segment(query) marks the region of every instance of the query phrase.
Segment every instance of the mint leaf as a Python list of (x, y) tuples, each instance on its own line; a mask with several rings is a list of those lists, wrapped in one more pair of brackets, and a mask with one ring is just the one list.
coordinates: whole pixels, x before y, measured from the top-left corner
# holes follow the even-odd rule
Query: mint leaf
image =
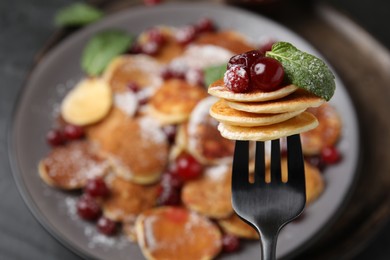
[(285, 75), (291, 83), (308, 91), (328, 101), (330, 100), (334, 93), (335, 89), (335, 78), (333, 74), (325, 63), (324, 61), (312, 55), (299, 50), (291, 44), (286, 42), (279, 42), (272, 45), (272, 50), (267, 52), (266, 56), (276, 59), (281, 63), (285, 71)]
[(103, 72), (106, 67), (111, 61), (112, 59), (126, 51), (132, 43), (135, 38), (125, 32), (117, 30), (107, 30), (109, 31), (104, 31), (97, 34), (91, 39), (89, 41), (83, 51), (81, 65), (84, 71), (88, 74), (92, 76), (96, 76)]
[(223, 65), (220, 65), (208, 67), (203, 70), (204, 74), (204, 78), (205, 86), (207, 87), (214, 82), (224, 77), (224, 73), (226, 72), (226, 64), (221, 64)]
[(103, 12), (94, 7), (91, 6), (84, 3), (76, 3), (64, 8), (57, 13), (55, 17), (55, 25), (64, 27), (68, 26), (81, 26), (97, 21), (103, 17)]

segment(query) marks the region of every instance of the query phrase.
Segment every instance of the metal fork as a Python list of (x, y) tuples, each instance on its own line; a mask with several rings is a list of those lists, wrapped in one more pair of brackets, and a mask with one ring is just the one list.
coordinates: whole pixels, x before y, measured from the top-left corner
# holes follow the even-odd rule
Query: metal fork
[(287, 137), (288, 182), (282, 182), (281, 167), (280, 140), (273, 140), (271, 146), (271, 180), (268, 184), (265, 180), (265, 163), (264, 142), (256, 142), (255, 168), (254, 183), (249, 183), (249, 141), (236, 141), (233, 163), (232, 178), (232, 202), (235, 212), (246, 222), (255, 228), (260, 236), (263, 260), (275, 260), (277, 239), (280, 230), (288, 223), (300, 215), (305, 207), (306, 199), (305, 185), (304, 164), (300, 139), (298, 134)]

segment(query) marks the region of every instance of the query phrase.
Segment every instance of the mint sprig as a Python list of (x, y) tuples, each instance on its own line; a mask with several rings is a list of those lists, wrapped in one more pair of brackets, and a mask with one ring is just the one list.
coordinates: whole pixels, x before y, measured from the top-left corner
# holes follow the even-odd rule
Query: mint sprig
[(224, 76), (225, 71), (226, 73), (226, 64), (220, 64), (222, 65), (211, 66), (204, 69), (203, 68), (204, 78), (204, 82), (206, 87), (207, 87), (211, 84), (217, 80), (222, 79)]
[(272, 47), (271, 51), (266, 52), (266, 56), (273, 58), (281, 62), (285, 72), (285, 75), (291, 83), (308, 91), (328, 101), (330, 100), (334, 93), (335, 89), (335, 77), (324, 61), (310, 54), (299, 50), (291, 44), (286, 42), (277, 42)]
[(99, 33), (89, 40), (89, 41), (84, 49), (82, 56), (81, 65), (84, 71), (91, 76), (95, 76), (101, 74), (112, 59), (128, 50), (132, 43), (135, 38), (125, 32), (118, 30), (108, 30)]
[(98, 20), (102, 18), (104, 14), (103, 12), (96, 8), (84, 3), (75, 3), (62, 9), (56, 14), (55, 19), (55, 24), (62, 27), (73, 26), (81, 26), (89, 24)]

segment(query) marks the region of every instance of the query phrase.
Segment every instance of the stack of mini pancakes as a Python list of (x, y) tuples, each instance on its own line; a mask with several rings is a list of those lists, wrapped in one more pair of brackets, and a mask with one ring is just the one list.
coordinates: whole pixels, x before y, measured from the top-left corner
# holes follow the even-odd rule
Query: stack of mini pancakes
[(293, 85), (287, 85), (273, 92), (263, 92), (259, 90), (255, 90), (245, 93), (235, 93), (229, 90), (224, 84), (223, 80), (218, 80), (209, 86), (208, 93), (214, 96), (220, 98), (210, 109), (210, 115), (219, 121), (218, 129), (223, 137), (234, 140), (241, 140), (264, 141), (277, 139), (282, 137), (300, 133), (310, 130), (318, 126), (318, 122), (315, 116), (305, 110), (310, 107), (317, 107), (324, 103), (325, 100), (298, 87)]

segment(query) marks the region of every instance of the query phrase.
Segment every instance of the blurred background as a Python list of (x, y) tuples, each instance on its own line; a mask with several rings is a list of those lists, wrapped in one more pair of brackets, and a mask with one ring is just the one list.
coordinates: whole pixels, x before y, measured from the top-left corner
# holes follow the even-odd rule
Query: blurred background
[[(0, 259), (80, 259), (64, 247), (46, 232), (34, 218), (23, 202), (17, 190), (9, 167), (6, 142), (6, 129), (14, 101), (38, 53), (57, 29), (53, 22), (53, 17), (59, 9), (77, 1), (73, 0), (1, 0), (0, 5), (0, 77), (1, 81), (0, 92), (0, 170)], [(384, 0), (324, 0), (316, 1), (330, 5), (351, 19), (370, 34), (383, 45), (385, 49), (390, 50), (390, 32), (388, 28), (390, 21), (390, 1)], [(352, 258), (359, 260), (368, 259), (385, 260), (390, 259), (390, 223), (386, 223), (380, 231), (357, 256)], [(282, 3), (264, 3), (264, 12), (272, 17)], [(257, 1), (257, 9), (261, 10), (262, 1)], [(105, 1), (91, 1), (101, 5)], [(229, 1), (235, 4), (240, 1)], [(289, 0), (290, 4), (295, 0)]]

